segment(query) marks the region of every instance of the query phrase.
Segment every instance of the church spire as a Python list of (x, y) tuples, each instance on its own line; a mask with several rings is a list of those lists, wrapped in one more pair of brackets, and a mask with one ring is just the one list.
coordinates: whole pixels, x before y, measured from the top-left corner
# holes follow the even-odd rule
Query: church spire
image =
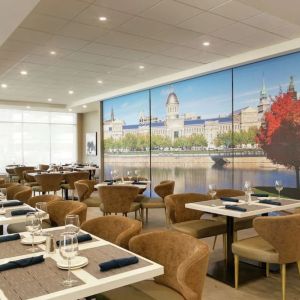
[(111, 121), (115, 121), (115, 119), (113, 107), (111, 109)]
[(294, 77), (292, 76), (290, 76), (290, 82), (288, 87), (287, 94), (291, 96), (294, 100), (297, 100), (297, 91), (295, 89)]
[(264, 78), (263, 76), (262, 88), (260, 94), (260, 98), (263, 99), (267, 98), (267, 91)]

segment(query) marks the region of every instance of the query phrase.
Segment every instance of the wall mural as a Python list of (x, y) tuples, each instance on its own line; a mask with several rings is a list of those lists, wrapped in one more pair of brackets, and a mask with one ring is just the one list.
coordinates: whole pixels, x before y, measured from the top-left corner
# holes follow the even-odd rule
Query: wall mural
[(154, 186), (164, 179), (175, 179), (176, 185), (175, 192), (206, 192), (208, 184), (214, 183), (219, 187), (229, 187), (242, 188), (245, 180), (250, 180), (254, 186), (273, 186), (275, 180), (280, 179), (286, 187), (299, 187), (300, 147), (300, 102), (297, 95), (297, 87), (300, 76), (300, 53), (295, 53), (183, 81), (141, 92), (107, 100), (103, 104), (103, 116), (105, 155), (104, 163), (107, 178), (113, 168), (119, 168), (122, 177), (135, 172), (150, 179), (150, 166), (152, 185)]

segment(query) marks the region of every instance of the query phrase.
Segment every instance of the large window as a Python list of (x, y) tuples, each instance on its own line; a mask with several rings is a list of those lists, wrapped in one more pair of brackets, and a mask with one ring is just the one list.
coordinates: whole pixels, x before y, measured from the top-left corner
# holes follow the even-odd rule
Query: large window
[(5, 109), (0, 109), (0, 139), (1, 143), (0, 152), (0, 167), (1, 171), (5, 171), (5, 166), (9, 164), (21, 164), (37, 166), (40, 163), (70, 163), (76, 161), (77, 152), (76, 139), (76, 114), (70, 113), (62, 113), (37, 111)]

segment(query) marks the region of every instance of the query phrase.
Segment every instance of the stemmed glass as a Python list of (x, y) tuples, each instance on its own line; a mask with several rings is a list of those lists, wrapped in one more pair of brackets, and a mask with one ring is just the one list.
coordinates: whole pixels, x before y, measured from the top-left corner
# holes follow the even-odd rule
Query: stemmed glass
[(37, 202), (35, 206), (36, 210), (37, 210), (36, 215), (39, 220), (40, 224), (40, 235), (43, 235), (43, 231), (42, 224), (44, 219), (46, 219), (47, 215), (47, 203), (45, 202)]
[(39, 229), (40, 223), (40, 222), (35, 212), (29, 212), (31, 213), (27, 213), (26, 218), (25, 224), (26, 228), (27, 231), (31, 233), (32, 239), (32, 247), (27, 251), (34, 252), (38, 249), (38, 248), (34, 246), (34, 233)]
[(249, 181), (245, 181), (244, 188), (245, 193), (247, 197), (247, 202), (251, 202), (252, 186), (251, 182)]
[(209, 184), (208, 187), (209, 191), (208, 192), (212, 199), (213, 200), (217, 192), (216, 191), (216, 185), (214, 184)]
[(115, 170), (111, 170), (110, 175), (111, 173), (112, 180), (115, 181), (118, 177), (118, 171), (114, 169)]
[(73, 279), (71, 279), (71, 261), (78, 253), (78, 242), (77, 235), (73, 233), (65, 233), (61, 235), (59, 248), (60, 254), (64, 259), (67, 259), (68, 263), (68, 272), (67, 279), (63, 281), (63, 285), (66, 286), (70, 287), (77, 281)]
[(134, 173), (136, 177), (136, 181), (139, 182), (139, 170), (136, 169), (134, 172)]
[(77, 234), (78, 233), (80, 229), (80, 225), (79, 216), (77, 215), (67, 215), (65, 219), (65, 233), (73, 234)]
[(278, 200), (280, 200), (280, 193), (283, 189), (283, 185), (281, 180), (276, 180), (275, 183), (275, 189), (277, 190), (278, 194)]
[(132, 171), (128, 170), (130, 171), (127, 171), (127, 176), (129, 180), (129, 181), (133, 181), (132, 180), (133, 175), (132, 177)]

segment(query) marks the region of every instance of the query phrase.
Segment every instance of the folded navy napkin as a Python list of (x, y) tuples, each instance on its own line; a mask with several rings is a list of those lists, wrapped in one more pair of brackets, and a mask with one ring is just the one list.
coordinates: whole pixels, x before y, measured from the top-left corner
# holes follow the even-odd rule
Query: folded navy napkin
[(23, 205), (23, 202), (18, 200), (8, 200), (10, 201), (1, 202), (1, 205), (3, 205), (3, 207), (7, 207), (16, 206)]
[(259, 203), (274, 205), (280, 206), (283, 204), (280, 202), (267, 199), (263, 199), (265, 200), (259, 200)]
[(112, 182), (116, 182), (116, 180), (104, 180), (104, 182), (108, 183)]
[(17, 216), (26, 215), (26, 214), (31, 212), (35, 212), (35, 210), (33, 209), (24, 209), (20, 210), (17, 210), (11, 211), (11, 215), (13, 216)]
[(130, 257), (117, 259), (115, 259), (99, 264), (100, 270), (102, 272), (104, 272), (112, 269), (119, 268), (133, 264), (139, 263), (137, 262), (139, 261), (138, 259), (136, 256), (134, 256)]
[[(92, 240), (92, 236), (89, 234), (82, 234), (77, 236), (78, 243), (80, 243)], [(61, 241), (57, 241), (56, 243), (58, 247), (60, 243), (60, 242)]]
[(17, 234), (12, 234), (4, 235), (0, 236), (0, 243), (10, 241), (17, 240), (21, 238), (19, 233), (15, 233)]
[(247, 209), (236, 205), (225, 205), (225, 209), (236, 210), (236, 211), (245, 212), (247, 211)]
[(239, 202), (239, 199), (227, 197), (221, 197), (219, 198), (223, 201), (234, 202)]
[(251, 196), (260, 197), (269, 197), (269, 195), (265, 193), (252, 193)]
[(137, 181), (133, 181), (132, 185), (133, 184), (138, 185), (145, 185), (145, 183), (143, 182)]
[(43, 255), (39, 255), (41, 256), (37, 256), (23, 259), (13, 261), (0, 265), (0, 272), (16, 268), (22, 268), (26, 267), (40, 263), (44, 262), (44, 258)]

